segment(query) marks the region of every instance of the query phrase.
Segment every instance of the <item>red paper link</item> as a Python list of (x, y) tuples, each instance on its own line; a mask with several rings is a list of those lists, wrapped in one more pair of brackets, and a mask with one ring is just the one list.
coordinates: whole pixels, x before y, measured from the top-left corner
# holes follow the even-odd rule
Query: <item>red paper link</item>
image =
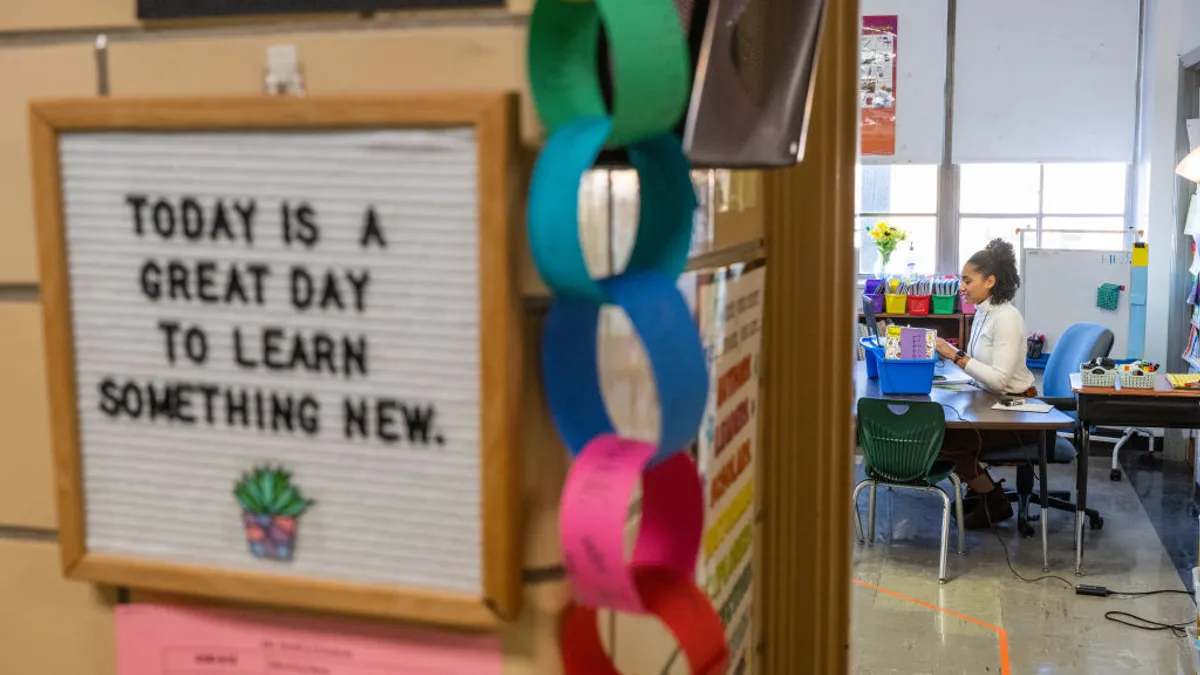
[[(659, 617), (674, 637), (690, 668), (691, 675), (723, 675), (728, 666), (729, 654), (724, 625), (704, 592), (690, 579), (669, 570), (642, 567), (634, 570), (635, 579), (644, 604), (650, 613)], [(565, 675), (621, 675), (609, 658), (602, 643), (597, 622), (597, 609), (572, 604), (563, 617), (561, 642)]]

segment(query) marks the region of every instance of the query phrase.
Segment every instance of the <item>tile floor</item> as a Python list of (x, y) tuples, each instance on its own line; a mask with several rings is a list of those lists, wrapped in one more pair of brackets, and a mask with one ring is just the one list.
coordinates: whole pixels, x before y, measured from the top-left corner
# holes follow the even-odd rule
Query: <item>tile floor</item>
[[(966, 556), (950, 555), (950, 583), (941, 586), (936, 579), (941, 508), (937, 498), (907, 491), (880, 491), (875, 546), (855, 546), (853, 601), (853, 673), (860, 675), (907, 674), (1017, 674), (1195, 673), (1188, 643), (1166, 631), (1149, 633), (1106, 621), (1105, 612), (1119, 610), (1171, 623), (1194, 620), (1196, 611), (1186, 595), (1163, 595), (1126, 600), (1079, 597), (1060, 580), (1049, 579), (1031, 584), (1016, 579), (1007, 567), (1000, 541), (992, 532), (968, 532)], [(1073, 576), (1072, 514), (1050, 512), (1050, 570), (1072, 583), (1079, 581), (1125, 591), (1184, 588), (1197, 554), (1196, 502), (1187, 467), (1161, 467), (1161, 461), (1138, 453), (1125, 461), (1129, 475), (1122, 482), (1110, 482), (1107, 456), (1092, 459), (1089, 504), (1100, 510), (1106, 522), (1103, 530), (1087, 532), (1085, 552), (1086, 576), (1078, 580)], [(1042, 575), (1040, 537), (1021, 539), (1012, 520), (996, 528), (1019, 572), (1030, 578)], [(1072, 486), (1074, 467), (1051, 468), (1051, 484), (1059, 490)], [(1014, 480), (1001, 469), (993, 475)], [(866, 517), (865, 493), (859, 510)]]

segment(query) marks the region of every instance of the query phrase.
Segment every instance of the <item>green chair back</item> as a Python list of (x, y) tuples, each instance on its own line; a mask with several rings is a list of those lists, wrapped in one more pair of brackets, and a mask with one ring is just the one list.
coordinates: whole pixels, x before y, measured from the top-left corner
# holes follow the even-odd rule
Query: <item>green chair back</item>
[(857, 406), (857, 423), (868, 476), (897, 483), (910, 483), (925, 479), (929, 475), (941, 447), (945, 431), (945, 414), (941, 404), (933, 402), (912, 402), (865, 398), (859, 400)]

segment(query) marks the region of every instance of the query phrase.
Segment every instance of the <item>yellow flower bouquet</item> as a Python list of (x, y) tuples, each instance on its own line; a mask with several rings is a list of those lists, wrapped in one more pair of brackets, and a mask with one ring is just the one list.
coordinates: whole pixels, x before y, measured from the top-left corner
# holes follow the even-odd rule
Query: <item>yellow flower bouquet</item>
[(876, 247), (883, 266), (887, 265), (899, 242), (905, 241), (908, 235), (905, 231), (892, 225), (886, 221), (880, 221), (867, 229)]

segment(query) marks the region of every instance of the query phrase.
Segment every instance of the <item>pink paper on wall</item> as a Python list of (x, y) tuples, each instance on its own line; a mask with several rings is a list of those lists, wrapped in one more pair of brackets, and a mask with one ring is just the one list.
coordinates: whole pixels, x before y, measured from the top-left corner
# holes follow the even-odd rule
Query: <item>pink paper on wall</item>
[(118, 675), (261, 675), (306, 673), (326, 675), (501, 675), (503, 658), (500, 637), (490, 635), (466, 635), (403, 627), (379, 626), (336, 621), (295, 619), (264, 613), (235, 612), (140, 604), (118, 606), (116, 616)]

